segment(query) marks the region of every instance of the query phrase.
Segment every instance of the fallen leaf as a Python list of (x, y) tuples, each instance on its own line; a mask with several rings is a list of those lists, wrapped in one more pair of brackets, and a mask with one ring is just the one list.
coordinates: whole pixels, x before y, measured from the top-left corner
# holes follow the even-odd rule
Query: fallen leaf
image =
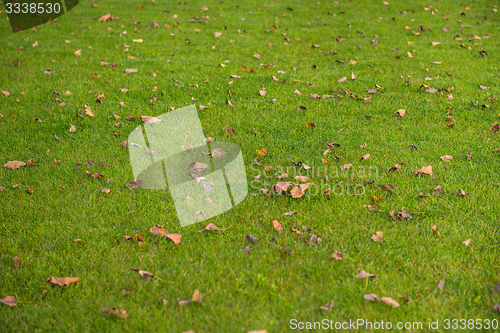
[(374, 279), (376, 276), (376, 275), (368, 273), (365, 271), (361, 269), (359, 269), (357, 274), (356, 275), (356, 279), (363, 279), (370, 278)]
[(15, 258), (14, 256), (13, 262), (14, 260), (14, 265), (17, 267), (19, 267), (19, 263), (21, 262), (22, 258), (16, 256)]
[(5, 298), (1, 299), (0, 298), (0, 302), (9, 306), (12, 307), (16, 306), (17, 304), (15, 297), (11, 296), (6, 296)]
[(439, 236), (440, 236), (440, 233), (437, 229), (436, 225), (433, 225), (431, 228), (433, 234)]
[(74, 125), (70, 125), (70, 126), (69, 132), (75, 132), (76, 131), (76, 127)]
[(84, 106), (86, 112), (85, 112), (88, 116), (93, 117), (95, 116), (92, 111), (91, 108), (86, 105), (85, 104), (85, 108)]
[(253, 55), (255, 58), (260, 59), (260, 54), (257, 54), (257, 53)]
[(376, 187), (383, 191), (388, 191), (386, 192), (392, 193), (392, 192), (395, 188), (395, 186), (391, 184), (374, 184)]
[(286, 216), (290, 216), (298, 213), (296, 212), (298, 211), (290, 211), (283, 214)]
[(465, 197), (466, 195), (465, 191), (464, 190), (459, 188), (459, 190), (458, 188), (455, 192), (455, 195), (458, 196)]
[(331, 258), (337, 260), (337, 261), (342, 260), (343, 260), (343, 256), (341, 252), (337, 251), (336, 251), (332, 254)]
[(442, 290), (444, 288), (445, 282), (445, 278), (442, 278), (437, 285), (437, 287), (435, 287), (439, 290)]
[(345, 82), (347, 78), (345, 77), (343, 77), (339, 79), (338, 80), (339, 83), (344, 82)]
[(257, 240), (253, 235), (249, 234), (248, 233), (245, 237), (246, 240), (252, 244), (256, 244)]
[(2, 90), (1, 91), (5, 96), (9, 96), (10, 94), (10, 92)]
[(321, 310), (330, 311), (332, 310), (334, 301), (332, 299), (328, 304), (324, 306), (320, 306), (320, 308)]
[(128, 317), (128, 315), (125, 310), (121, 310), (114, 307), (105, 307), (101, 310), (107, 315), (112, 315), (118, 317), (116, 318), (124, 319)]
[(379, 300), (382, 302), (395, 308), (399, 307), (401, 305), (398, 302), (393, 299), (389, 297), (383, 297)]
[(134, 268), (131, 268), (131, 270), (138, 272), (140, 276), (147, 279), (148, 278), (150, 278), (154, 276), (155, 275), (147, 271)]
[(352, 168), (353, 166), (353, 164), (351, 163), (350, 163), (340, 166), (340, 169), (343, 170), (347, 170)]
[(138, 43), (142, 43), (143, 41), (143, 39), (133, 39), (133, 42)]
[(26, 165), (26, 163), (22, 161), (10, 161), (3, 165), (4, 168), (15, 169), (17, 169), (21, 167)]
[(383, 237), (383, 232), (381, 231), (377, 231), (375, 235), (372, 235), (371, 239), (376, 242), (378, 242), (382, 241), (384, 236)]
[(100, 191), (103, 193), (108, 194), (112, 191), (109, 189), (105, 188)]
[(274, 220), (272, 221), (273, 225), (273, 227), (280, 235), (283, 231), (283, 228), (281, 224), (278, 220)]
[(491, 89), (489, 87), (480, 85), (480, 88), (483, 90)]
[(433, 46), (436, 46), (442, 44), (439, 42), (431, 42), (429, 43)]
[(295, 180), (298, 180), (302, 182), (307, 182), (309, 179), (309, 177), (305, 176), (297, 176), (296, 175)]
[(366, 154), (364, 155), (359, 159), (362, 160), (368, 160), (370, 158), (370, 154)]
[(265, 147), (263, 148), (258, 149), (254, 150), (258, 153), (259, 156), (263, 156), (268, 154), (269, 148), (267, 147)]
[(377, 295), (375, 294), (365, 294), (364, 297), (365, 300), (372, 301), (379, 301), (379, 299)]
[(198, 232), (207, 231), (217, 231), (219, 230), (217, 226), (213, 223), (209, 223), (204, 229), (200, 230), (198, 230)]
[(365, 205), (363, 206), (369, 210), (367, 211), (373, 212), (377, 212), (380, 210), (375, 206), (369, 205)]
[(177, 245), (179, 244), (182, 237), (182, 235), (169, 233), (167, 229), (166, 228), (158, 224), (156, 225), (150, 229), (150, 232), (155, 235), (161, 237), (166, 237), (170, 239)]
[(427, 174), (432, 176), (433, 175), (432, 166), (428, 165), (430, 166), (421, 167), (423, 168), (419, 169), (413, 170), (414, 175), (423, 174)]
[(139, 71), (136, 69), (131, 69), (127, 68), (125, 72), (127, 74), (135, 73)]
[(396, 114), (400, 117), (404, 117), (405, 115), (405, 110), (403, 109), (399, 109), (395, 111), (395, 115)]
[(155, 117), (149, 116), (140, 116), (141, 121), (147, 123), (153, 124), (160, 123), (161, 121), (161, 119)]
[(75, 283), (80, 280), (79, 279), (78, 277), (64, 277), (66, 278), (58, 277), (53, 277), (55, 276), (47, 278), (49, 279), (46, 280), (49, 281), (53, 284), (57, 284), (61, 286), (67, 286), (71, 284)]
[(302, 184), (299, 184), (297, 187), (297, 184), (293, 184), (295, 185), (290, 192), (293, 198), (300, 198), (304, 195), (304, 191), (313, 183), (306, 183)]
[(437, 185), (439, 186), (435, 186), (437, 187), (433, 189), (431, 193), (434, 195), (440, 196), (442, 195), (441, 190), (441, 186)]
[(246, 246), (245, 249), (244, 247), (242, 251), (245, 253), (249, 253), (248, 252), (252, 251), (252, 250), (251, 246)]
[(435, 92), (439, 91), (434, 88), (429, 88), (425, 90), (426, 92), (431, 93), (437, 93)]
[(469, 245), (471, 241), (470, 237), (469, 239), (466, 239), (468, 240), (461, 242), (464, 244), (466, 245), (464, 246), (469, 246)]
[(74, 55), (78, 57), (79, 56), (81, 55), (81, 49), (77, 50), (74, 52)]

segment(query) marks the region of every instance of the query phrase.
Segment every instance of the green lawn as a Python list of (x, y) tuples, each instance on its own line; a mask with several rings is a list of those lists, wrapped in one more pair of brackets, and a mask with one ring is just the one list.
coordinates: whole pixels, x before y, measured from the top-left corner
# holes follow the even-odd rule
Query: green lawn
[[(499, 134), (491, 129), (500, 118), (498, 104), (500, 65), (499, 14), (491, 1), (471, 1), (470, 8), (451, 0), (425, 1), (317, 1), (223, 1), (154, 2), (84, 1), (56, 21), (19, 33), (11, 34), (4, 8), (0, 16), (0, 89), (8, 93), (0, 94), (0, 166), (14, 160), (37, 163), (16, 169), (0, 168), (0, 297), (15, 296), (17, 307), (0, 304), (0, 332), (186, 332), (294, 331), (291, 322), (350, 321), (423, 322), (423, 329), (399, 330), (408, 332), (467, 331), (472, 327), (445, 325), (445, 319), (490, 319), (491, 332), (500, 319), (493, 307), (500, 302), (500, 294), (491, 291), (500, 280), (500, 225)], [(156, 116), (191, 104), (209, 106), (198, 113), (207, 136), (241, 146), (249, 184), (249, 196), (238, 206), (210, 220), (181, 228), (170, 193), (162, 190), (129, 190), (124, 183), (134, 180), (128, 152), (121, 144), (139, 124), (140, 115)], [(308, 176), (314, 184), (302, 198), (261, 194), (278, 181), (294, 181), (295, 175)], [(157, 223), (183, 236), (179, 245), (148, 232)], [(79, 277), (76, 283), (61, 288), (46, 281), (50, 277)], [(365, 293), (395, 299), (400, 307), (364, 300)], [(202, 302), (179, 306), (178, 299), (189, 299), (197, 288), (203, 296)], [(105, 306), (127, 311), (128, 318), (122, 319), (102, 313)], [(368, 181), (396, 186), (391, 195), (372, 185), (355, 186)], [(397, 221), (389, 215), (393, 209), (397, 215), (404, 208), (413, 218)], [(412, 171), (432, 164), (433, 175), (415, 176)], [(269, 147), (269, 153), (254, 163), (255, 149)], [(212, 221), (223, 231), (197, 233)], [(356, 279), (359, 269), (376, 275), (375, 279)], [(156, 276), (145, 280), (133, 268), (149, 271)], [(281, 235), (274, 230), (272, 220), (279, 220), (284, 230)], [(323, 240), (317, 245), (307, 245), (312, 233)], [(254, 246), (244, 238), (249, 232), (259, 240)], [(143, 235), (142, 245), (123, 237)], [(341, 144), (322, 155), (329, 141)], [(418, 196), (428, 194), (439, 185), (443, 195)], [(428, 322), (439, 320), (439, 329), (430, 331)], [(378, 231), (384, 232), (382, 242), (370, 239)], [(287, 159), (304, 162), (311, 170), (295, 165)], [(105, 176), (100, 180), (86, 176), (87, 171)], [(330, 258), (335, 251), (342, 252), (343, 261)], [(397, 163), (406, 163), (399, 170), (386, 171)], [(115, 20), (97, 21), (109, 12)], [(95, 117), (85, 116), (85, 105), (90, 107)], [(319, 309), (333, 300), (332, 311)], [(365, 325), (349, 331), (370, 332)], [(406, 111), (404, 118), (394, 114), (399, 108)], [(464, 189), (466, 197), (455, 195), (456, 189)], [(442, 161), (442, 155), (453, 155), (452, 161)], [(377, 206), (378, 212), (369, 211), (364, 205)], [(127, 68), (138, 69), (137, 73), (125, 74)], [(289, 177), (279, 180), (276, 176), (286, 172)], [(23, 258), (16, 268), (13, 257)], [(352, 162), (350, 170), (339, 168)], [(252, 252), (241, 251), (250, 244)], [(131, 114), (137, 121), (124, 120)], [(330, 196), (321, 193), (331, 187)], [(371, 198), (385, 196), (376, 203)]]

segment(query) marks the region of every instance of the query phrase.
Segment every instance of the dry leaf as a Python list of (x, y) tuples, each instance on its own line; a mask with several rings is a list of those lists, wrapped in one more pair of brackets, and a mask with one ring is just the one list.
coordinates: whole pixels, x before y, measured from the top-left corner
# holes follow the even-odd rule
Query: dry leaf
[(161, 237), (166, 237), (170, 239), (177, 245), (179, 244), (182, 237), (182, 235), (178, 234), (173, 234), (169, 233), (167, 229), (164, 227), (160, 225), (156, 225), (150, 229), (150, 232), (155, 235)]
[(368, 205), (364, 205), (364, 207), (368, 209), (368, 211), (374, 212), (378, 212), (379, 210), (376, 206)]
[(353, 164), (352, 163), (348, 163), (348, 164), (343, 165), (339, 168), (342, 170), (347, 170), (352, 168), (353, 166)]
[(254, 235), (249, 234), (248, 233), (245, 237), (246, 240), (252, 244), (255, 244), (257, 241), (256, 237), (252, 236)]
[(383, 297), (379, 300), (382, 302), (395, 308), (399, 307), (401, 305), (398, 302), (393, 299), (389, 297)]
[(381, 231), (377, 231), (375, 235), (372, 235), (371, 239), (374, 241), (378, 242), (382, 241), (384, 236), (383, 237), (383, 232)]
[(396, 114), (400, 117), (404, 117), (405, 115), (405, 110), (403, 109), (399, 109), (395, 111), (395, 115)]
[(305, 176), (296, 176), (295, 179), (300, 181), (303, 182), (307, 182), (309, 179), (309, 177)]
[(85, 104), (85, 108), (84, 106), (86, 112), (85, 112), (88, 116), (93, 117), (95, 116), (92, 111), (90, 107), (86, 105)]
[(426, 92), (431, 93), (437, 93), (435, 92), (439, 91), (434, 88), (429, 88), (425, 90)]
[(436, 186), (431, 193), (434, 195), (440, 196), (442, 195), (441, 190), (441, 186), (437, 185), (439, 186)]
[(9, 306), (12, 307), (16, 306), (17, 304), (15, 297), (11, 296), (6, 296), (5, 298), (1, 299), (0, 298), (0, 302)]
[(345, 77), (341, 77), (343, 78), (338, 79), (338, 83), (345, 82), (347, 78)]
[(3, 165), (4, 168), (15, 169), (17, 169), (21, 167), (26, 165), (26, 163), (22, 161), (10, 161)]
[(100, 191), (103, 193), (108, 194), (112, 191), (109, 189), (105, 188)]
[(320, 306), (320, 308), (321, 310), (330, 311), (332, 310), (334, 301), (332, 299), (328, 304), (324, 306)]
[(200, 230), (198, 230), (198, 232), (207, 231), (217, 231), (219, 230), (217, 226), (213, 223), (209, 223), (204, 229)]
[(140, 116), (141, 121), (146, 123), (147, 122), (151, 124), (161, 123), (161, 119), (155, 117), (149, 116)]
[(15, 258), (14, 256), (13, 262), (14, 260), (14, 265), (17, 267), (19, 267), (19, 263), (21, 262), (22, 258), (16, 256)]
[(143, 41), (143, 39), (133, 39), (133, 42), (138, 43), (142, 43)]
[(255, 58), (260, 59), (260, 55), (256, 53), (256, 54), (253, 55)]
[(440, 233), (437, 229), (436, 225), (433, 225), (431, 228), (433, 234), (439, 236), (440, 236)]
[(357, 274), (356, 275), (356, 279), (363, 279), (370, 278), (374, 279), (376, 276), (376, 275), (368, 273), (365, 271), (361, 269), (359, 269)]
[(66, 278), (58, 277), (53, 277), (55, 276), (47, 278), (49, 279), (46, 280), (49, 281), (53, 284), (57, 284), (61, 286), (67, 286), (78, 281), (80, 279), (77, 277), (64, 277)]
[(135, 73), (139, 71), (136, 69), (129, 69), (127, 68), (125, 72), (127, 74)]
[(449, 155), (444, 155), (440, 157), (443, 161), (451, 161), (453, 158), (453, 156)]
[(482, 90), (486, 90), (490, 88), (489, 87), (480, 85), (480, 87)]
[(431, 42), (429, 43), (433, 46), (436, 46), (442, 44), (439, 42)]
[(298, 211), (290, 211), (283, 214), (286, 216), (290, 216), (298, 213), (296, 212)]
[(370, 154), (366, 154), (364, 155), (359, 159), (362, 160), (366, 160), (370, 158)]
[(395, 186), (390, 184), (374, 184), (376, 187), (383, 191), (387, 191), (391, 193), (395, 188)]
[(303, 184), (299, 184), (298, 187), (296, 183), (295, 185), (290, 192), (293, 198), (301, 198), (304, 194), (304, 192), (309, 186), (310, 185), (314, 183), (305, 183)]
[(260, 97), (261, 96), (266, 96), (267, 92), (264, 90), (259, 90)]
[(437, 285), (437, 287), (435, 287), (439, 290), (442, 290), (444, 288), (445, 282), (445, 278), (442, 278)]
[(107, 315), (113, 315), (117, 317), (117, 318), (124, 319), (128, 317), (128, 315), (125, 310), (121, 310), (114, 307), (105, 307), (101, 310)]
[(372, 301), (379, 301), (379, 299), (377, 295), (375, 294), (365, 294), (364, 297), (365, 300)]
[(69, 132), (75, 132), (76, 131), (76, 127), (74, 125), (70, 125), (70, 126)]
[(461, 242), (467, 246), (469, 246), (469, 245), (471, 241), (470, 237), (469, 239), (466, 239), (468, 240)]
[(339, 260), (343, 260), (343, 256), (341, 252), (337, 251), (335, 251), (334, 254), (332, 254), (331, 258), (334, 259), (338, 261)]
[(433, 175), (432, 166), (428, 165), (430, 166), (421, 167), (423, 168), (419, 169), (413, 170), (414, 175), (423, 174), (427, 174), (432, 176)]
[(78, 57), (79, 56), (81, 55), (81, 49), (77, 50), (74, 52), (74, 55)]
[(279, 221), (278, 220), (274, 220), (272, 221), (274, 229), (280, 234), (283, 232), (283, 228)]
[(254, 150), (258, 153), (259, 156), (263, 156), (268, 154), (269, 148), (267, 147), (265, 147), (263, 148), (258, 149)]
[(456, 190), (455, 195), (463, 197), (467, 196), (466, 195), (466, 194), (464, 190), (459, 188), (459, 189)]

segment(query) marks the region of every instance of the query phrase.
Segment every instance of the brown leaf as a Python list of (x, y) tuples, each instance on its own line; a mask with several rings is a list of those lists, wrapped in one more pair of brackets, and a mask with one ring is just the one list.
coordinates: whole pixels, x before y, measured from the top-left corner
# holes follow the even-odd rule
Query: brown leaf
[(348, 163), (348, 164), (343, 165), (339, 168), (342, 170), (347, 170), (352, 168), (353, 166), (353, 164), (352, 163)]
[(167, 229), (164, 227), (160, 225), (156, 225), (150, 229), (150, 232), (155, 235), (161, 237), (166, 237), (170, 239), (177, 245), (179, 244), (182, 237), (182, 235), (178, 234), (173, 234), (169, 233)]
[(26, 165), (26, 163), (22, 161), (10, 161), (3, 165), (4, 168), (15, 169), (17, 169), (21, 167)]
[(429, 88), (425, 90), (426, 92), (431, 93), (437, 93), (435, 92), (439, 91), (434, 88)]
[(459, 189), (456, 190), (455, 195), (463, 197), (467, 196), (466, 195), (466, 194), (464, 190), (459, 188)]
[(324, 306), (320, 306), (320, 308), (321, 310), (330, 311), (332, 310), (334, 301), (332, 299), (328, 304)]
[(109, 189), (105, 188), (100, 191), (103, 193), (108, 194), (112, 191)]
[(102, 16), (97, 20), (100, 22), (104, 22), (111, 19), (112, 20), (114, 19), (112, 15), (111, 17), (111, 14), (108, 13), (108, 14)]
[(304, 195), (304, 191), (313, 183), (306, 183), (302, 184), (299, 184), (298, 187), (296, 183), (292, 189), (291, 192), (290, 192), (293, 198), (300, 198)]
[(343, 260), (343, 256), (341, 252), (337, 251), (336, 251), (332, 254), (331, 258), (337, 260), (337, 261), (342, 260)]
[(242, 251), (245, 253), (249, 253), (248, 252), (252, 251), (252, 250), (251, 246), (246, 246), (245, 249), (244, 247)]
[(404, 117), (405, 115), (405, 109), (399, 109), (395, 111), (395, 115), (396, 114), (400, 117)]
[(261, 96), (266, 96), (267, 92), (264, 90), (259, 90), (260, 97)]
[(347, 78), (345, 77), (341, 77), (343, 78), (338, 79), (338, 83), (345, 82)]
[(161, 119), (155, 117), (149, 116), (140, 116), (141, 121), (146, 123), (147, 122), (154, 124), (161, 122)]
[(376, 187), (383, 191), (388, 191), (386, 192), (392, 193), (392, 192), (395, 188), (395, 186), (391, 184), (374, 184)]
[(482, 90), (486, 90), (491, 88), (489, 87), (480, 85), (480, 87)]
[(14, 265), (17, 267), (19, 267), (19, 263), (21, 262), (22, 258), (16, 256), (15, 258), (14, 256), (13, 262), (14, 260)]
[(378, 242), (382, 241), (384, 236), (383, 237), (383, 232), (381, 231), (377, 231), (375, 235), (372, 235), (371, 239), (376, 242)]
[(213, 223), (209, 223), (204, 229), (200, 230), (198, 230), (198, 232), (207, 231), (217, 231), (219, 230), (217, 226)]
[(435, 287), (439, 290), (442, 290), (444, 288), (445, 282), (445, 278), (442, 278), (437, 285), (437, 287)]
[(432, 176), (433, 175), (432, 166), (428, 165), (430, 166), (421, 167), (423, 168), (419, 169), (413, 170), (414, 175), (423, 174), (427, 174)]
[(401, 305), (398, 302), (393, 299), (389, 297), (383, 297), (379, 300), (382, 302), (395, 308), (399, 307)]
[(95, 116), (92, 111), (91, 108), (86, 105), (85, 106), (85, 111), (87, 112), (85, 112), (88, 116), (93, 117)]
[(125, 310), (121, 310), (114, 307), (105, 307), (101, 310), (107, 315), (112, 315), (118, 317), (116, 318), (124, 319), (128, 317), (128, 315)]
[(17, 304), (15, 297), (11, 296), (6, 296), (5, 298), (1, 299), (0, 298), (0, 302), (9, 306), (12, 307), (16, 306)]
[(78, 57), (79, 56), (81, 55), (81, 49), (77, 50), (74, 52), (74, 55)]
[(467, 246), (469, 246), (469, 245), (471, 241), (470, 237), (469, 239), (466, 239), (468, 240), (461, 242)]
[(249, 234), (248, 233), (245, 237), (246, 240), (252, 244), (256, 244), (257, 240), (256, 237), (252, 236), (254, 235)]
[(433, 46), (436, 46), (442, 44), (439, 42), (431, 42), (429, 43)]
[(364, 207), (368, 209), (368, 211), (374, 212), (378, 212), (379, 210), (376, 206), (368, 205), (364, 205)]
[(433, 225), (431, 228), (433, 234), (439, 236), (440, 236), (440, 233), (437, 229), (436, 225)]
[(297, 211), (291, 211), (284, 213), (285, 216), (289, 216), (292, 215), (297, 214)]
[(453, 158), (453, 156), (449, 155), (444, 155), (440, 157), (443, 161), (451, 161)]
[(127, 68), (125, 72), (127, 74), (135, 73), (139, 71), (136, 69), (129, 69)]
[(371, 155), (370, 154), (366, 154), (364, 155), (359, 159), (361, 160), (365, 160), (369, 159)]
[(364, 297), (365, 300), (372, 301), (379, 301), (379, 299), (377, 295), (375, 294), (365, 294)]
[(53, 284), (57, 284), (61, 286), (67, 286), (76, 282), (80, 280), (79, 279), (78, 277), (64, 277), (66, 278), (58, 277), (53, 277), (55, 276), (47, 278), (49, 279), (46, 280), (49, 281)]
[(283, 228), (281, 224), (278, 220), (274, 220), (272, 221), (274, 229), (280, 234), (283, 232)]
[(363, 279), (370, 278), (374, 279), (376, 276), (376, 275), (368, 273), (365, 271), (361, 269), (359, 269), (357, 274), (356, 275), (356, 279)]
[(440, 196), (442, 195), (441, 190), (441, 186), (438, 185), (437, 187), (433, 189), (431, 193), (434, 195)]
[(260, 59), (260, 55), (256, 53), (257, 54), (252, 55), (257, 59)]

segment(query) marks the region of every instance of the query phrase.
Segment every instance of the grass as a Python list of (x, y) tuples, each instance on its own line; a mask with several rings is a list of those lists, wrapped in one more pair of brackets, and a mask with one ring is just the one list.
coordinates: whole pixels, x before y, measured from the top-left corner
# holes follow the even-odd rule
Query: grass
[[(1, 48), (0, 88), (11, 93), (0, 97), (0, 162), (31, 159), (38, 165), (13, 170), (0, 168), (1, 202), (0, 297), (16, 296), (18, 307), (0, 306), (1, 331), (60, 332), (104, 331), (239, 332), (262, 329), (277, 333), (291, 330), (290, 319), (306, 322), (323, 320), (420, 321), (426, 329), (429, 320), (439, 320), (441, 331), (445, 331), (444, 319), (499, 319), (492, 306), (500, 301), (491, 290), (499, 279), (498, 239), (499, 181), (498, 134), (490, 130), (499, 117), (498, 104), (486, 100), (498, 96), (498, 15), (489, 1), (475, 1), (469, 10), (453, 1), (392, 1), (386, 6), (380, 1), (271, 3), (196, 1), (162, 4), (133, 1), (124, 3), (106, 0), (82, 3), (53, 23), (11, 35), (5, 13), (0, 14)], [(119, 145), (139, 123), (124, 120), (125, 116), (158, 115), (193, 103), (210, 107), (198, 113), (208, 137), (239, 144), (244, 155), (250, 187), (247, 199), (235, 208), (210, 220), (225, 232), (197, 233), (206, 222), (180, 228), (169, 192), (146, 190), (131, 192), (123, 183), (133, 180), (127, 151)], [(291, 181), (297, 175), (308, 175), (317, 184), (339, 189), (374, 178), (375, 183), (396, 185), (395, 192), (376, 204), (380, 211), (374, 214), (363, 207), (382, 194), (378, 188), (369, 185), (359, 193), (323, 196), (320, 191), (300, 199), (261, 196), (260, 187), (269, 188), (283, 171)], [(326, 95), (343, 88), (363, 98), (378, 83), (384, 93), (370, 95), (371, 105), (347, 96), (311, 100), (310, 94)], [(179, 246), (148, 233), (155, 223), (184, 236)], [(305, 225), (324, 240), (314, 247), (288, 229)], [(51, 276), (79, 276), (78, 283), (62, 288), (45, 282)], [(402, 304), (398, 309), (362, 298), (368, 293), (391, 297)], [(103, 315), (102, 308), (110, 306), (126, 310), (130, 317), (123, 320)], [(189, 299), (196, 288), (203, 294), (203, 302), (179, 307), (176, 298)], [(343, 145), (328, 155), (328, 166), (321, 163), (323, 149), (330, 139)], [(388, 214), (405, 206), (414, 219), (395, 222)], [(422, 83), (437, 88), (454, 86), (453, 92), (430, 94), (419, 88)], [(435, 176), (414, 177), (412, 170), (432, 164)], [(259, 240), (250, 253), (242, 253), (249, 232)], [(257, 148), (269, 147), (269, 155), (260, 157), (261, 167), (252, 163)], [(130, 268), (146, 269), (159, 278), (145, 281)], [(378, 275), (374, 281), (354, 278), (359, 269)], [(428, 193), (439, 184), (444, 195), (419, 198), (419, 192)], [(143, 245), (125, 241), (124, 235), (144, 235)], [(287, 159), (299, 160), (313, 167), (309, 172), (290, 163)], [(84, 170), (105, 174), (102, 182), (86, 176)], [(277, 218), (286, 230), (279, 236), (271, 226)], [(120, 19), (101, 23), (96, 20), (108, 12)], [(377, 231), (384, 231), (384, 242), (374, 242), (369, 238)], [(401, 161), (407, 165), (391, 174), (386, 169)], [(342, 251), (345, 260), (330, 260), (333, 251)], [(282, 255), (274, 243), (292, 250), (292, 255)], [(96, 116), (80, 118), (88, 104)], [(115, 128), (113, 112), (121, 116), (122, 128)], [(455, 127), (446, 128), (447, 107)], [(407, 114), (398, 119), (393, 112), (403, 107)], [(338, 169), (347, 162), (355, 165), (349, 172)], [(333, 300), (332, 312), (318, 309)], [(466, 190), (466, 198), (453, 195), (458, 188)], [(455, 157), (449, 163), (439, 159), (445, 153)], [(446, 282), (442, 291), (435, 288), (444, 276)], [(138, 73), (126, 75), (125, 68), (138, 68)], [(22, 257), (19, 268), (13, 265), (14, 256)], [(205, 23), (188, 23), (196, 15)], [(469, 41), (471, 35), (484, 36), (492, 37)], [(228, 126), (235, 128), (236, 134), (225, 134)], [(372, 154), (370, 160), (358, 161), (366, 153)], [(264, 98), (257, 92), (264, 87), (268, 93)], [(86, 167), (87, 160), (95, 160), (95, 167)], [(436, 224), (440, 238), (430, 231)], [(21, 64), (14, 68), (9, 61), (18, 60)], [(99, 167), (98, 160), (108, 163), (107, 168)], [(102, 104), (93, 103), (101, 92)], [(420, 23), (426, 30), (416, 36)], [(295, 209), (297, 215), (282, 216)], [(67, 132), (73, 123), (77, 132)], [(423, 10), (432, 5), (437, 12)], [(463, 41), (451, 39), (459, 33)], [(125, 54), (123, 44), (132, 45)], [(56, 97), (68, 105), (60, 107)], [(468, 248), (461, 242), (472, 239)], [(105, 186), (111, 194), (100, 193)], [(131, 42), (140, 37), (144, 43)], [(148, 100), (158, 98), (153, 106)]]

